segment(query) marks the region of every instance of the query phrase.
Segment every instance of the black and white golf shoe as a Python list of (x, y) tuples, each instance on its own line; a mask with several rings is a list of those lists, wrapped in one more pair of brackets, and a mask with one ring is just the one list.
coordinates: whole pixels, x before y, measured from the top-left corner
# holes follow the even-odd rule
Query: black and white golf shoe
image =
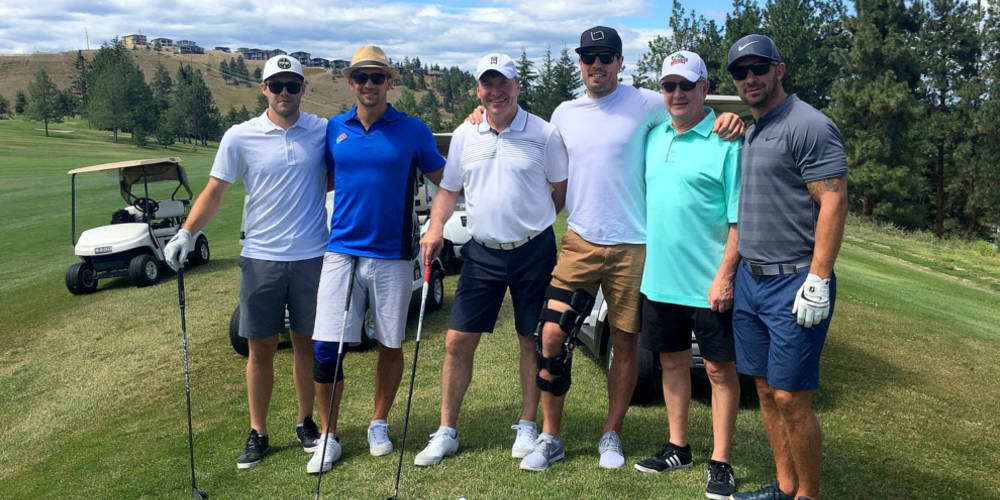
[(657, 453), (650, 457), (638, 462), (634, 465), (635, 469), (647, 473), (660, 473), (671, 470), (691, 467), (693, 463), (689, 444), (682, 448), (668, 442), (663, 444), (661, 448)]
[(262, 436), (258, 434), (256, 430), (250, 429), (244, 450), (237, 460), (237, 465), (238, 469), (248, 469), (257, 465), (269, 450), (269, 443), (267, 435)]

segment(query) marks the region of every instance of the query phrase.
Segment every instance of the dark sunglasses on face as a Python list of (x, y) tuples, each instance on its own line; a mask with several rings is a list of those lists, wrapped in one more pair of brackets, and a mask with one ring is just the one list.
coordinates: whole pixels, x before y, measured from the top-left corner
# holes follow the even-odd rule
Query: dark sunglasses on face
[(280, 94), (283, 89), (287, 89), (289, 94), (298, 94), (302, 89), (302, 83), (295, 81), (267, 81), (267, 86), (271, 93), (276, 94)]
[(770, 70), (771, 66), (778, 64), (773, 62), (759, 62), (748, 65), (740, 66), (735, 66), (731, 68), (730, 73), (733, 79), (739, 81), (744, 80), (748, 75), (748, 71), (752, 71), (754, 75), (761, 76), (767, 74)]
[(359, 85), (365, 85), (370, 80), (375, 85), (382, 85), (386, 80), (387, 76), (383, 73), (365, 73), (356, 71), (351, 74), (352, 80)]
[(603, 64), (611, 64), (616, 58), (618, 55), (610, 52), (601, 52), (599, 53), (581, 53), (580, 58), (583, 63), (587, 65), (593, 64), (598, 57)]
[(687, 92), (693, 90), (698, 82), (691, 82), (684, 80), (686, 81), (674, 82), (661, 82), (661, 89), (666, 93), (672, 93), (678, 87), (683, 91)]

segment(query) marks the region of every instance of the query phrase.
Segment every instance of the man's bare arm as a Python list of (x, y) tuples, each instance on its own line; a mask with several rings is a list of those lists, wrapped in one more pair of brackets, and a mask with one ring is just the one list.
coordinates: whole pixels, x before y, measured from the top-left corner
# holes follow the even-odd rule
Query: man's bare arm
[(710, 286), (707, 299), (711, 310), (719, 312), (724, 312), (732, 306), (734, 294), (733, 289), (733, 280), (739, 260), (738, 247), (737, 225), (730, 223), (729, 230), (722, 260), (715, 276)]
[(820, 207), (815, 232), (815, 243), (811, 265), (810, 272), (824, 279), (830, 278), (839, 249), (842, 241), (847, 211), (847, 188), (846, 177), (842, 176), (807, 183), (807, 188), (810, 194)]
[(443, 248), (443, 228), (448, 219), (452, 216), (460, 192), (452, 191), (439, 187), (433, 199), (429, 219), (428, 229), (420, 240), (424, 263), (426, 265), (433, 262)]
[(563, 181), (550, 183), (552, 188), (552, 200), (555, 207), (555, 211), (557, 214), (564, 208), (568, 181), (564, 180)]

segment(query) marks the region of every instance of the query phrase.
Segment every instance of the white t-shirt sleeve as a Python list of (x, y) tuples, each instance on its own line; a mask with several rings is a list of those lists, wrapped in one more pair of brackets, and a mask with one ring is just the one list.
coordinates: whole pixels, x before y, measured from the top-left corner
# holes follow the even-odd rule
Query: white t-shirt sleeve
[(463, 122), (453, 133), (440, 186), (445, 189), (455, 192), (461, 191), (464, 185), (462, 176), (461, 165), (461, 161), (462, 151), (464, 147), (464, 129), (469, 125)]
[(551, 183), (565, 181), (568, 177), (568, 155), (563, 140), (557, 129), (553, 128), (546, 144), (545, 159), (545, 171), (546, 179)]
[(245, 165), (242, 160), (236, 135), (238, 134), (235, 126), (225, 133), (219, 145), (210, 174), (210, 176), (217, 178), (231, 184), (245, 174)]

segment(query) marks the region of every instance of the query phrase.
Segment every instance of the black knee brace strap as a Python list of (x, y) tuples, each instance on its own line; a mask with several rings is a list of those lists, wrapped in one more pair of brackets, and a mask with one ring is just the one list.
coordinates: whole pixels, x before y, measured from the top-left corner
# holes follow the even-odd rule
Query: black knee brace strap
[[(322, 383), (329, 383), (340, 382), (344, 380), (343, 366), (342, 361), (335, 369), (336, 363), (325, 363), (314, 360), (313, 367), (313, 378), (315, 382)], [(336, 368), (336, 374), (333, 373)]]
[[(561, 396), (567, 392), (571, 384), (572, 352), (576, 344), (576, 337), (586, 316), (593, 307), (594, 297), (584, 290), (578, 289), (574, 292), (550, 286), (546, 293), (546, 299), (553, 299), (562, 301), (570, 305), (571, 309), (564, 311), (557, 311), (546, 307), (541, 313), (536, 333), (536, 363), (537, 367), (536, 384), (540, 390), (551, 393), (556, 396)], [(555, 323), (566, 335), (563, 340), (560, 353), (550, 357), (545, 357), (542, 352), (542, 330), (545, 322)], [(539, 372), (544, 369), (550, 373), (554, 380), (547, 380), (541, 377)]]

